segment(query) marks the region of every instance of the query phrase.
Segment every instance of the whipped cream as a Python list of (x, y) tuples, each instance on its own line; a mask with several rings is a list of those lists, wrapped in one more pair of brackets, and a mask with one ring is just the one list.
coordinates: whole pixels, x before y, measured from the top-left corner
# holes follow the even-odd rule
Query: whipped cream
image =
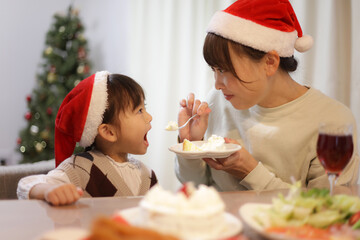
[(171, 131), (175, 131), (178, 130), (178, 126), (177, 122), (173, 121), (169, 121), (167, 127), (166, 125), (165, 130)]
[(184, 140), (184, 144), (187, 144), (187, 147), (185, 151), (193, 151), (197, 152), (206, 151), (219, 151), (224, 150), (226, 149), (225, 145), (225, 141), (223, 137), (215, 135), (212, 135), (205, 143), (200, 146), (199, 147), (194, 144), (186, 139)]
[(153, 210), (164, 213), (172, 215), (198, 215), (211, 214), (220, 211), (224, 211), (225, 207), (224, 203), (215, 188), (204, 185), (199, 185), (199, 187), (192, 192), (190, 196), (187, 197), (183, 192), (172, 193), (163, 189), (159, 184), (157, 184), (151, 188), (141, 201), (139, 205), (149, 210)]
[(201, 150), (206, 151), (214, 151), (225, 150), (225, 141), (223, 137), (215, 135), (212, 135), (207, 141), (207, 142), (203, 144), (200, 148)]

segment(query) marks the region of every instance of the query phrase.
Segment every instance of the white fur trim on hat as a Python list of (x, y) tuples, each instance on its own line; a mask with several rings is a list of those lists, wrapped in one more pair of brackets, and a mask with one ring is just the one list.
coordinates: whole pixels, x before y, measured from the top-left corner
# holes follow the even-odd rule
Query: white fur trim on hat
[(313, 43), (313, 38), (311, 36), (307, 35), (303, 35), (302, 37), (297, 39), (295, 43), (295, 49), (300, 52), (304, 52), (308, 50), (312, 47)]
[(96, 72), (91, 96), (91, 98), (84, 128), (79, 144), (83, 147), (87, 147), (91, 145), (94, 141), (97, 134), (98, 127), (103, 122), (103, 116), (108, 104), (107, 100), (108, 96), (107, 89), (107, 78), (110, 73), (106, 71)]
[(277, 51), (280, 57), (291, 57), (294, 53), (294, 48), (297, 37), (297, 31), (295, 30), (291, 32), (285, 32), (271, 28), (266, 27), (246, 19), (238, 17), (222, 11), (218, 11), (213, 16), (209, 24), (207, 31), (244, 45), (248, 46), (261, 51), (268, 52), (272, 50)]

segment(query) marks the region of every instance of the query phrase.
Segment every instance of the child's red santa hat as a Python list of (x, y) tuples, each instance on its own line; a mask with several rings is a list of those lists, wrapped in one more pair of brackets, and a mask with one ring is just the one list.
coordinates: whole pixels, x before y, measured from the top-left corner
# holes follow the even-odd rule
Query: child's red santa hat
[(59, 109), (55, 122), (55, 161), (57, 166), (64, 160), (71, 156), (73, 154), (77, 141), (81, 147), (88, 147), (93, 143), (97, 134), (97, 130), (103, 119), (103, 115), (107, 107), (107, 100), (108, 96), (107, 91), (107, 78), (110, 73), (106, 71), (100, 71), (81, 81), (64, 99)]
[(303, 33), (294, 11), (288, 0), (238, 0), (226, 9), (215, 13), (210, 22), (207, 31), (258, 50), (268, 52), (272, 50), (276, 50), (280, 57), (291, 57), (294, 53), (294, 48), (300, 52), (304, 52), (308, 50), (312, 47), (313, 41), (312, 37), (307, 35), (303, 35)]

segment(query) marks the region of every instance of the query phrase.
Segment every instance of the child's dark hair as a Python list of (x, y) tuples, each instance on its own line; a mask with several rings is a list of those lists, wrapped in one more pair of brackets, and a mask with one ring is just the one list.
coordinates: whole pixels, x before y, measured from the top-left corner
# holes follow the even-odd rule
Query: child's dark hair
[[(231, 61), (229, 50), (229, 45), (238, 54), (245, 54), (252, 59), (256, 61), (260, 60), (266, 53), (241, 44), (224, 38), (213, 33), (208, 33), (205, 39), (203, 50), (203, 54), (204, 58), (208, 65), (212, 67), (216, 67), (231, 72), (234, 76), (238, 78), (233, 65)], [(289, 57), (280, 57), (280, 68), (287, 72), (292, 72), (296, 70), (298, 63), (294, 56)]]
[(103, 117), (103, 123), (113, 123), (118, 121), (118, 116), (120, 112), (124, 112), (130, 108), (133, 110), (139, 106), (145, 99), (145, 95), (142, 87), (135, 81), (131, 78), (127, 76), (119, 74), (109, 74), (107, 81), (108, 105)]
[[(107, 78), (107, 90), (108, 96), (107, 103), (107, 107), (103, 115), (103, 119), (102, 123), (115, 123), (120, 124), (120, 120), (117, 116), (122, 112), (124, 112), (129, 109), (134, 111), (145, 99), (145, 95), (143, 89), (136, 81), (129, 77), (121, 74), (110, 74)], [(87, 151), (91, 150), (95, 146), (95, 142), (90, 146), (87, 147), (83, 150)]]

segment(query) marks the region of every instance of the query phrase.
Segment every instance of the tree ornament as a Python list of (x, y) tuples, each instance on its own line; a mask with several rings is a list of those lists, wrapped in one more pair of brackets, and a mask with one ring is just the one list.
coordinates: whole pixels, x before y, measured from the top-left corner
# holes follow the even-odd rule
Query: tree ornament
[(37, 112), (34, 114), (34, 118), (37, 120), (40, 119), (41, 116), (39, 112)]
[(27, 95), (26, 98), (27, 102), (30, 103), (32, 99), (31, 95)]
[(51, 73), (55, 73), (56, 71), (56, 67), (53, 65), (50, 66), (50, 71)]
[(22, 138), (18, 137), (17, 139), (17, 143), (19, 146), (22, 142)]
[(88, 74), (90, 70), (90, 67), (87, 65), (84, 66), (84, 72), (83, 70), (84, 74)]
[(78, 79), (74, 81), (74, 87), (75, 87), (82, 81)]
[(56, 74), (51, 72), (49, 72), (47, 78), (48, 83), (50, 83), (50, 84), (55, 82), (56, 78)]
[(20, 146), (19, 150), (20, 150), (21, 153), (25, 153), (26, 151), (26, 147), (24, 146)]
[(52, 115), (52, 113), (53, 111), (51, 107), (48, 107), (46, 111), (47, 115)]
[(30, 119), (31, 121), (32, 116), (31, 112), (27, 112), (25, 115), (25, 119), (29, 121)]
[(61, 26), (59, 29), (59, 32), (62, 33), (66, 30), (65, 26)]
[(35, 125), (32, 125), (30, 128), (30, 132), (33, 136), (36, 135), (39, 131), (39, 127)]
[(53, 48), (51, 47), (47, 47), (45, 51), (45, 55), (49, 55), (52, 54), (53, 50)]
[(42, 139), (47, 140), (49, 139), (49, 136), (50, 134), (48, 130), (43, 130), (42, 132), (41, 130), (40, 136)]
[(78, 16), (79, 14), (79, 10), (77, 9), (73, 9), (72, 12), (73, 15)]
[(85, 58), (86, 56), (86, 52), (84, 48), (82, 47), (81, 46), (78, 50), (78, 58), (81, 59)]
[(84, 65), (79, 65), (77, 69), (77, 73), (79, 74), (83, 74), (84, 72)]
[(35, 144), (35, 148), (38, 153), (42, 152), (43, 148), (43, 145), (41, 143), (37, 142)]

